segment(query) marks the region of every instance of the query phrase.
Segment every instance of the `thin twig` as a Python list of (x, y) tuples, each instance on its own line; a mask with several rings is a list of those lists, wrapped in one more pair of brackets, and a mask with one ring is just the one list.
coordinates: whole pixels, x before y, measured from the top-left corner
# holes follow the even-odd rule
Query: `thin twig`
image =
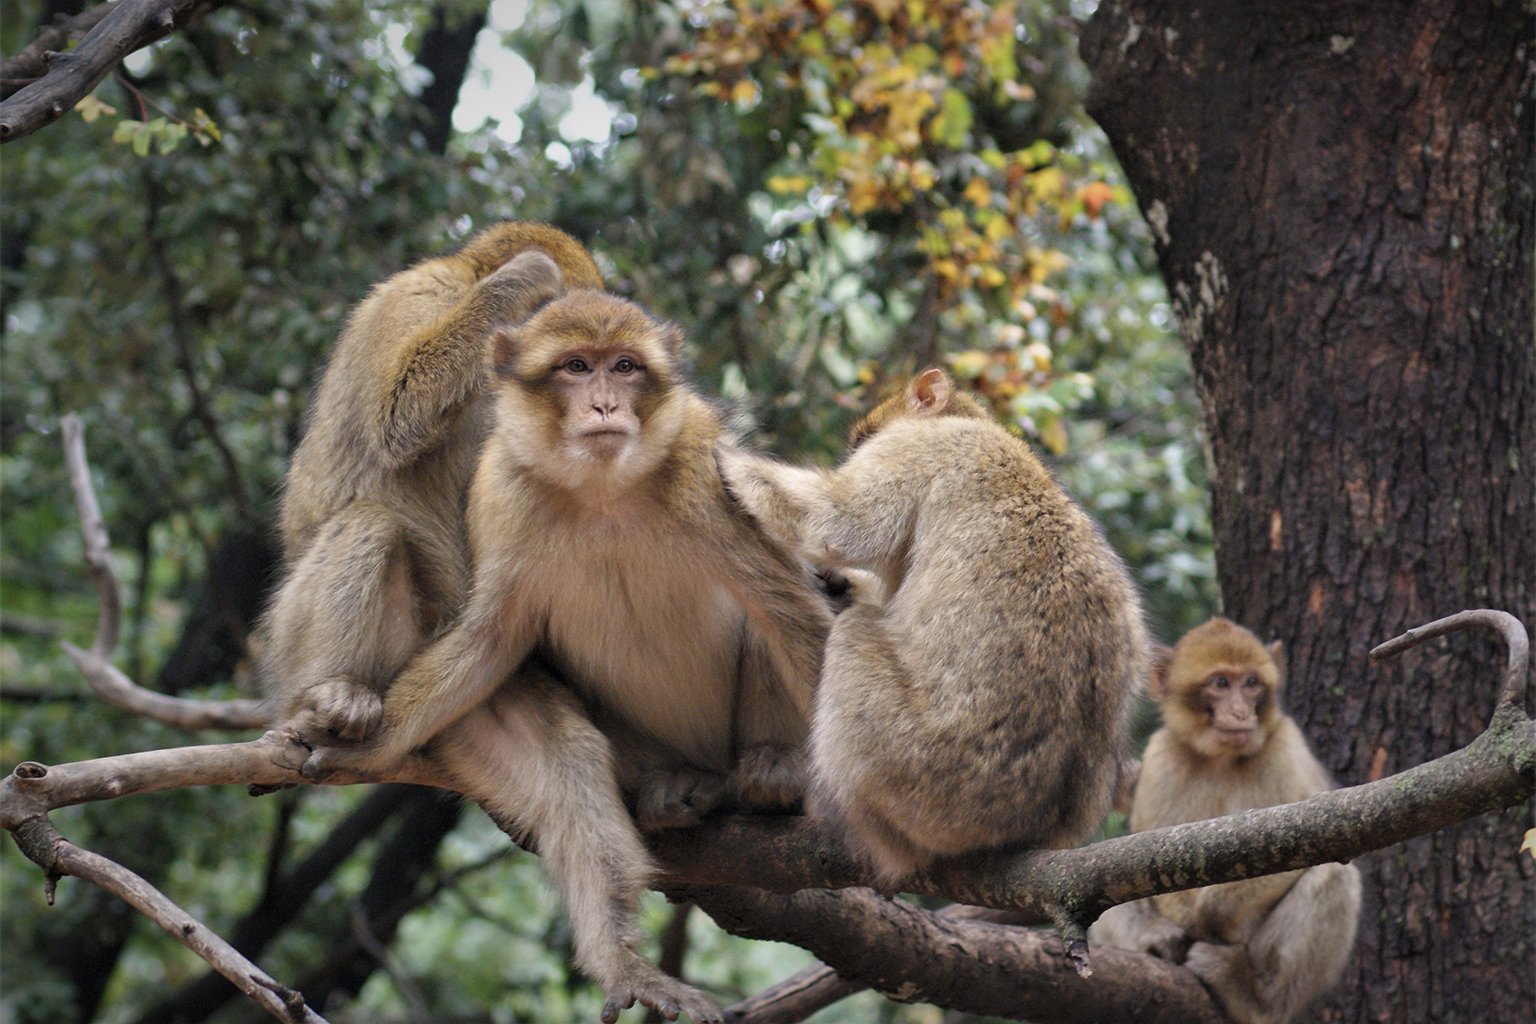
[(84, 539), (87, 569), (98, 591), (99, 609), (96, 636), (88, 652), (64, 641), (61, 646), (81, 671), (94, 692), (112, 706), (180, 728), (257, 729), (272, 725), (272, 711), (260, 700), (209, 701), (173, 697), (139, 686), (112, 664), (111, 659), (121, 632), (122, 608), (117, 580), (111, 562), (110, 543), (91, 478), (85, 448), (83, 423), (79, 416), (70, 412), (61, 421), (67, 470)]
[(16, 841), (25, 853), (42, 867), (51, 881), (63, 876), (75, 876), (121, 898), (210, 965), (275, 1018), (293, 1024), (327, 1024), (322, 1017), (306, 1005), (301, 995), (272, 979), (265, 972), (139, 876), (107, 858), (76, 846), (60, 835), (46, 818), (34, 818), (16, 831)]
[(67, 471), (85, 545), (85, 558), (90, 578), (97, 588), (100, 611), (91, 651), (99, 659), (110, 659), (119, 639), (122, 613), (117, 581), (111, 563), (110, 546), (85, 453), (83, 423), (78, 415), (69, 412), (61, 421)]

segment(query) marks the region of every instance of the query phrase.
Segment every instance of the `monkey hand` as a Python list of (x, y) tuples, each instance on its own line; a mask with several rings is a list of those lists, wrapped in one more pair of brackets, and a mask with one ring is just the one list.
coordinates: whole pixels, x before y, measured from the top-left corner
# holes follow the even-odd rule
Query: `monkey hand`
[(759, 744), (745, 748), (727, 779), (727, 786), (735, 806), (745, 810), (785, 810), (794, 808), (803, 799), (806, 782), (806, 766), (804, 750), (771, 744)]
[(671, 977), (646, 960), (627, 950), (615, 976), (603, 984), (606, 998), (601, 1017), (603, 1024), (615, 1024), (621, 1012), (638, 1001), (670, 1021), (677, 1020), (680, 1014), (686, 1014), (694, 1024), (723, 1024), (723, 1013), (710, 1000), (697, 990)]
[(1192, 939), (1180, 925), (1159, 914), (1148, 919), (1144, 930), (1137, 938), (1136, 949), (1173, 963), (1184, 963)]
[(321, 782), (340, 774), (353, 773), (366, 776), (386, 772), (401, 762), (404, 758), (378, 739), (356, 744), (314, 746), (299, 771), (310, 781)]
[(300, 702), (284, 724), (312, 746), (332, 739), (354, 744), (375, 734), (382, 718), (383, 706), (381, 695), (372, 688), (349, 676), (337, 675), (309, 688), (303, 695)]
[(794, 472), (785, 467), (777, 467), (773, 461), (720, 442), (715, 445), (715, 459), (724, 489), (731, 502), (755, 524), (770, 541), (787, 551), (798, 552), (802, 546), (802, 527), (805, 511), (793, 498), (783, 482), (775, 477), (775, 472)]
[(690, 827), (699, 823), (705, 814), (719, 805), (725, 793), (725, 781), (719, 775), (688, 769), (653, 771), (640, 782), (637, 798), (636, 817), (642, 831), (656, 831), (665, 829)]
[(518, 254), (476, 284), (477, 290), (496, 310), (499, 318), (507, 327), (520, 324), (547, 302), (559, 296), (564, 290), (563, 276), (555, 261), (542, 251), (532, 250)]

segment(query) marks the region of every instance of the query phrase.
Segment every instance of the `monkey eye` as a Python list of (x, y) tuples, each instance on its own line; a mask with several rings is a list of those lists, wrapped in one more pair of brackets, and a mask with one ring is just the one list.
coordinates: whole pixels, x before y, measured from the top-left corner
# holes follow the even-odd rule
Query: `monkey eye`
[(1210, 685), (1214, 688), (1220, 690), (1228, 689), (1230, 685), (1230, 681), (1225, 675), (1216, 675), (1211, 678)]
[(641, 369), (640, 364), (631, 357), (625, 356), (616, 360), (612, 367), (613, 371), (622, 375), (629, 375)]
[(579, 374), (590, 372), (591, 368), (590, 364), (581, 357), (571, 357), (558, 368), (570, 373)]
[(1249, 675), (1244, 679), (1243, 684), (1246, 689), (1257, 689), (1260, 685), (1259, 679), (1254, 675)]

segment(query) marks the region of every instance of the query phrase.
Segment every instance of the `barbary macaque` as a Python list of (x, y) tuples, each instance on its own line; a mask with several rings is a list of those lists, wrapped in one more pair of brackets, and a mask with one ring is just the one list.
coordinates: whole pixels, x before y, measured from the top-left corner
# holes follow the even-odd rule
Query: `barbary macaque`
[[(1134, 832), (1228, 815), (1244, 810), (1295, 802), (1335, 786), (1310, 749), (1296, 724), (1279, 706), (1284, 674), (1280, 644), (1263, 645), (1249, 630), (1217, 617), (1187, 633), (1172, 650), (1155, 660), (1147, 689), (1160, 706), (1165, 724), (1148, 740), (1128, 822)], [(1152, 954), (1187, 966), (1208, 986), (1229, 1017), (1241, 1024), (1287, 1024), (1300, 1019), (1309, 1006), (1338, 982), (1353, 945), (1361, 899), (1359, 872), (1351, 865), (1325, 864), (1306, 869), (1160, 895), (1109, 909), (1090, 930), (1089, 941)]]
[(264, 619), (261, 674), (287, 725), (304, 737), (358, 739), (376, 728), (384, 689), (419, 646), (450, 623), (463, 603), (469, 577), (463, 510), (473, 467), (490, 422), (489, 388), (491, 335), (500, 326), (517, 323), (568, 287), (602, 287), (598, 269), (580, 242), (541, 223), (506, 222), (482, 231), (457, 253), (420, 262), (378, 284), (351, 314), (313, 399), (306, 428), (286, 476), (280, 513), (285, 575)]
[[(545, 225), (511, 222), (486, 229), (455, 254), (424, 261), (384, 281), (354, 310), (314, 398), (307, 429), (287, 476), (281, 515), (286, 575), (264, 619), (261, 673), (288, 726), (313, 746), (365, 738), (377, 729), (387, 687), (419, 647), (451, 626), (464, 604), (470, 581), (465, 509), (471, 475), (491, 423), (492, 336), (571, 287), (600, 288), (600, 273), (584, 247), (564, 233)], [(617, 789), (609, 740), (591, 723), (578, 699), (544, 667), (531, 663), (510, 684), (456, 723), (434, 752), (468, 797), (482, 804), (503, 826), (529, 835), (573, 915), (577, 963), (606, 990), (610, 1019), (635, 998), (671, 1017), (686, 1009), (698, 1020), (715, 1020), (712, 1003), (636, 954), (634, 906), (646, 880), (647, 853)]]
[[(551, 834), (580, 849), (552, 857), (551, 871), (600, 866), (607, 876), (558, 874), (575, 930), (579, 963), (609, 989), (608, 1021), (632, 992), (649, 1005), (668, 1000), (698, 1021), (719, 1021), (719, 1010), (681, 985), (655, 996), (654, 967), (602, 936), (633, 916), (633, 898), (653, 872), (642, 847), (617, 841), (635, 829), (586, 773), (573, 776), (551, 768), (509, 775), (498, 760), (476, 762), (510, 728), (492, 720), (530, 702), (547, 720), (536, 727), (552, 749), (583, 709), (534, 699), (523, 676), (507, 677), (532, 655), (570, 686), (612, 748), (602, 760), (646, 829), (690, 825), (723, 800), (747, 809), (789, 807), (802, 794), (805, 726), (830, 617), (804, 564), (770, 546), (725, 496), (713, 454), (723, 432), (719, 414), (684, 383), (678, 367), (681, 333), (626, 301), (595, 290), (574, 290), (546, 305), (521, 325), (500, 330), (495, 340), (496, 420), (471, 484), (467, 515), (473, 577), (467, 604), (451, 631), (425, 648), (388, 687), (378, 732), (369, 742), (316, 749), (306, 769), (316, 775), (341, 767), (386, 767), (441, 734), (429, 749), (449, 761), (471, 795), (496, 817), (528, 827), (546, 858)], [(623, 856), (603, 852), (617, 843)]]
[(814, 708), (811, 738), (812, 811), (838, 825), (884, 884), (893, 885), (941, 857), (977, 851), (1073, 845), (1093, 833), (1107, 812), (1119, 772), (1130, 698), (1145, 672), (1147, 642), (1137, 590), (1090, 517), (1066, 495), (1025, 443), (997, 424), (940, 369), (923, 372), (854, 427), (852, 454), (835, 470), (801, 469), (723, 446), (716, 454), (728, 489), (770, 538), (820, 569), (845, 572), (851, 604), (834, 619)]

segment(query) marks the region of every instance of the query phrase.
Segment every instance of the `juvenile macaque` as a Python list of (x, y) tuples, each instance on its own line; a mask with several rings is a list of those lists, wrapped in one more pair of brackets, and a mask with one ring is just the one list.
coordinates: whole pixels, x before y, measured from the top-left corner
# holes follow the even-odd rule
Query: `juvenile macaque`
[[(1279, 708), (1283, 671), (1279, 643), (1265, 647), (1250, 631), (1218, 617), (1189, 632), (1168, 655), (1155, 661), (1148, 691), (1160, 704), (1165, 724), (1149, 739), (1131, 809), (1130, 830), (1141, 831), (1297, 801), (1334, 787), (1329, 775), (1310, 751), (1295, 722)], [(1302, 870), (1166, 894), (1109, 909), (1090, 930), (1090, 941), (1156, 955), (1185, 965), (1203, 980), (1232, 1019), (1242, 1024), (1288, 1024), (1338, 981), (1353, 944), (1361, 898), (1359, 874), (1352, 865), (1326, 864)]]
[[(612, 745), (611, 770), (646, 829), (691, 824), (726, 797), (745, 807), (785, 807), (801, 796), (806, 720), (830, 617), (802, 564), (773, 548), (735, 511), (724, 493), (713, 456), (722, 431), (719, 415), (679, 378), (680, 333), (621, 298), (580, 289), (548, 304), (521, 326), (499, 331), (495, 345), (496, 421), (471, 484), (467, 517), (474, 575), (468, 603), (452, 630), (418, 654), (387, 690), (378, 735), (368, 743), (316, 750), (307, 769), (317, 774), (342, 766), (386, 767), (441, 733), (431, 749), (448, 760), (488, 812), (531, 829), (542, 855), (550, 857), (550, 838), (578, 849), (551, 857), (573, 921), (579, 962), (609, 989), (608, 1020), (634, 994), (653, 1007), (668, 1000), (700, 1022), (721, 1019), (709, 1002), (603, 936), (632, 918), (632, 901), (653, 871), (636, 837), (620, 856), (581, 856), (588, 847), (604, 848), (635, 831), (626, 814), (588, 779), (545, 768), (532, 780), (475, 758), (509, 728), (489, 720), (530, 702), (553, 721), (538, 725), (549, 747), (582, 709), (533, 700), (524, 678), (507, 676), (533, 654), (570, 684)], [(602, 872), (573, 874), (562, 863)], [(492, 742), (471, 738), (483, 726)], [(582, 757), (554, 751), (571, 765)]]
[(491, 336), (497, 327), (516, 323), (568, 287), (600, 287), (600, 274), (585, 249), (568, 235), (545, 225), (511, 222), (486, 229), (453, 255), (426, 260), (385, 280), (353, 311), (315, 395), (305, 432), (286, 476), (281, 515), (285, 578), (265, 617), (261, 676), (279, 704), (286, 724), (305, 737), (357, 739), (376, 728), (384, 688), (422, 644), (451, 621), (463, 603), (469, 576), (463, 515), (469, 480), (490, 420), (488, 396)]
[(1085, 512), (1070, 500), (1025, 444), (995, 423), (940, 370), (926, 370), (854, 428), (854, 452), (834, 471), (795, 468), (723, 447), (717, 457), (728, 489), (770, 538), (823, 570), (846, 570), (851, 605), (834, 620), (815, 703), (811, 738), (812, 810), (838, 824), (884, 883), (893, 884), (940, 857), (981, 850), (1072, 845), (1091, 834), (1106, 813), (1118, 776), (1129, 698), (1145, 671), (1146, 641), (1138, 597), (1125, 569)]

